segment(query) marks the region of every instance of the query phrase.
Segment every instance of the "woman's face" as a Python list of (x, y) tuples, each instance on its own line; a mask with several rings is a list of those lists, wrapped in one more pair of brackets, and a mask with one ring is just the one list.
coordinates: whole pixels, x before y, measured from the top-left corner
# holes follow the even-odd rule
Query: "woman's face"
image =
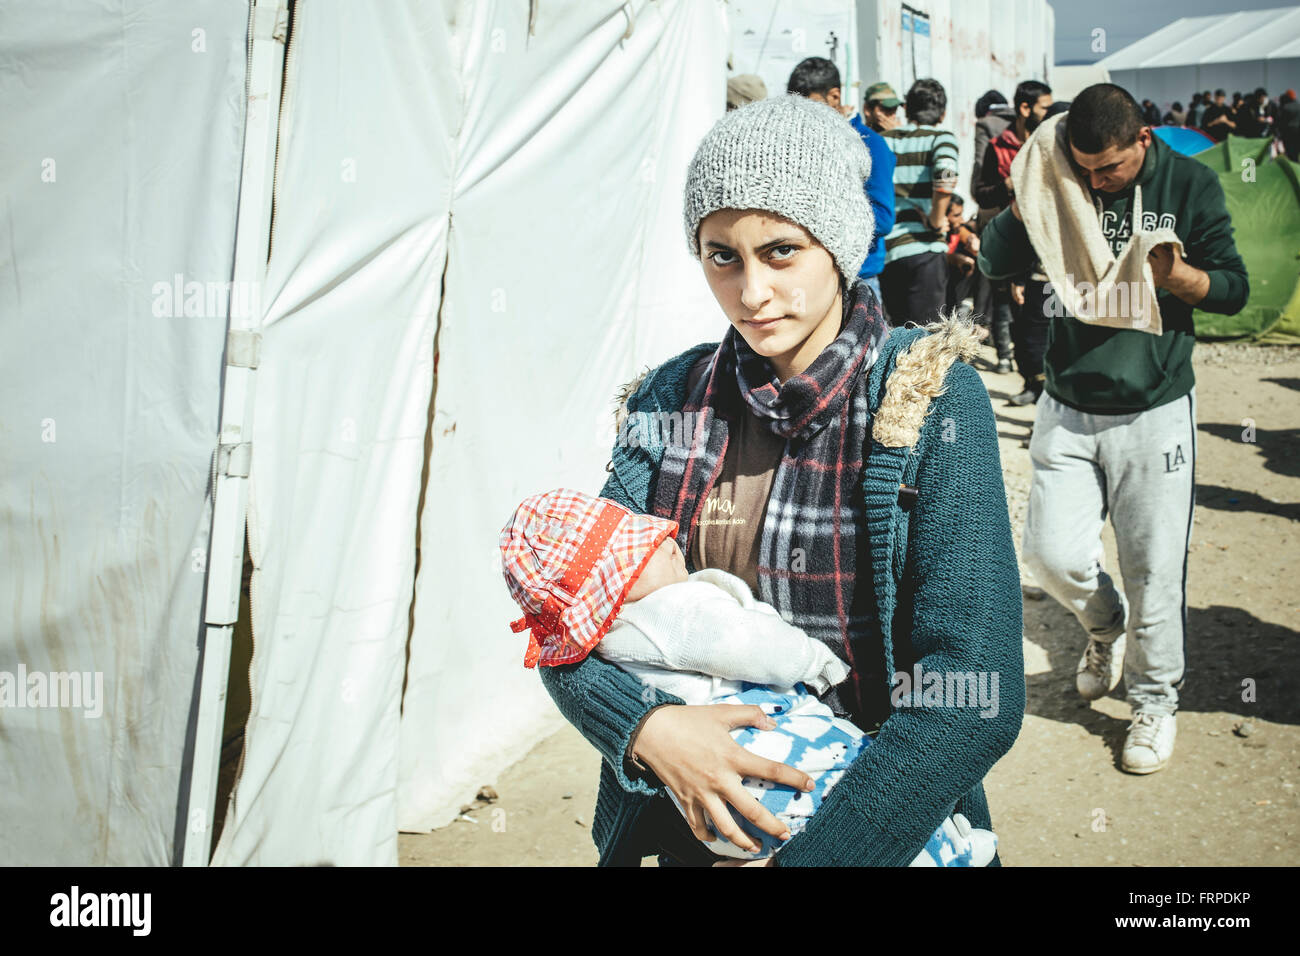
[(831, 254), (804, 227), (768, 211), (721, 209), (702, 219), (699, 231), (702, 264), (710, 288), (733, 326), (755, 352), (769, 359), (781, 382), (802, 372), (840, 332), (842, 309), (839, 274)]

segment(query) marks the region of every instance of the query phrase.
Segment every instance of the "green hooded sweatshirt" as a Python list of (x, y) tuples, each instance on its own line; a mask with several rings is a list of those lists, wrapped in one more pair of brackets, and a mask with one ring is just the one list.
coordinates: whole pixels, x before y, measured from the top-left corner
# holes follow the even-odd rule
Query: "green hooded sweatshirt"
[[(1159, 406), (1185, 396), (1195, 384), (1191, 359), (1194, 343), (1193, 309), (1230, 315), (1240, 311), (1249, 297), (1248, 275), (1232, 238), (1233, 230), (1218, 177), (1212, 169), (1196, 159), (1179, 154), (1155, 136), (1135, 182), (1142, 187), (1143, 216), (1147, 228), (1170, 226), (1183, 242), (1187, 264), (1209, 273), (1209, 292), (1194, 308), (1163, 288), (1157, 291), (1164, 332), (1159, 337), (1143, 330), (1115, 329), (1086, 324), (1064, 313), (1054, 295), (1047, 300), (1059, 309), (1052, 317), (1045, 360), (1045, 389), (1054, 399), (1083, 412), (1101, 414), (1130, 414)], [(1009, 278), (1032, 268), (1037, 259), (1023, 224), (1008, 208), (991, 220), (981, 237), (979, 268), (993, 280)], [(1133, 185), (1119, 193), (1093, 192), (1103, 202), (1102, 229), (1116, 256), (1132, 236), (1131, 208)]]

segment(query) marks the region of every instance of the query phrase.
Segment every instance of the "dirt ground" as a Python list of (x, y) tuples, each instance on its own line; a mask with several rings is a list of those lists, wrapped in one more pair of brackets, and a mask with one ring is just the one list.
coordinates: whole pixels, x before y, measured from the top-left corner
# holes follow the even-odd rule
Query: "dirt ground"
[[(1013, 749), (992, 769), (985, 782), (1003, 862), (1009, 865), (1292, 865), (1300, 826), (1300, 586), (1300, 349), (1199, 344), (1195, 353), (1198, 413), (1197, 505), (1189, 566), (1188, 658), (1174, 759), (1165, 771), (1142, 777), (1119, 772), (1119, 752), (1129, 716), (1122, 685), (1107, 698), (1088, 704), (1074, 692), (1073, 674), (1086, 640), (1074, 617), (1050, 599), (1024, 601), (1024, 650), (1029, 701), (1022, 731)], [(401, 865), (595, 865), (597, 856), (590, 834), (600, 757), (568, 724), (490, 783), (499, 796), (433, 833), (400, 835)], [(1019, 375), (996, 375), (988, 348), (977, 361), (997, 414), (1008, 501), (1018, 543), (1032, 472), (1026, 445), (1034, 410), (1007, 406), (1006, 399), (1021, 388)], [(1118, 576), (1110, 527), (1106, 531), (1108, 570)], [(1243, 701), (1244, 680), (1254, 681), (1254, 701)], [(1242, 441), (1251, 421), (1254, 441)]]

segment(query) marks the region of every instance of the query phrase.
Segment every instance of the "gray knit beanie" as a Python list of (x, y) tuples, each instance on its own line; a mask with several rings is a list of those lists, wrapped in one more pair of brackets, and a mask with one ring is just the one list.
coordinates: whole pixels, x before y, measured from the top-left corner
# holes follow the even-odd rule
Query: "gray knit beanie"
[(702, 140), (689, 167), (685, 185), (684, 222), (690, 252), (697, 261), (701, 257), (697, 230), (702, 219), (718, 209), (755, 209), (773, 212), (804, 226), (831, 254), (848, 290), (852, 286), (867, 254), (876, 225), (864, 185), (871, 168), (870, 153), (855, 129), (833, 107), (793, 93), (753, 102), (724, 114)]

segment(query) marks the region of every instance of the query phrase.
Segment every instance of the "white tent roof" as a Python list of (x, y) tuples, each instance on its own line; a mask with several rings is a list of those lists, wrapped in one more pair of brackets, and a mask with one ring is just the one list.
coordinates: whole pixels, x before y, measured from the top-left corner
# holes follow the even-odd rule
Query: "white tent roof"
[(1099, 61), (1110, 72), (1203, 64), (1287, 58), (1300, 56), (1300, 6), (1295, 6), (1208, 16), (1182, 18)]

